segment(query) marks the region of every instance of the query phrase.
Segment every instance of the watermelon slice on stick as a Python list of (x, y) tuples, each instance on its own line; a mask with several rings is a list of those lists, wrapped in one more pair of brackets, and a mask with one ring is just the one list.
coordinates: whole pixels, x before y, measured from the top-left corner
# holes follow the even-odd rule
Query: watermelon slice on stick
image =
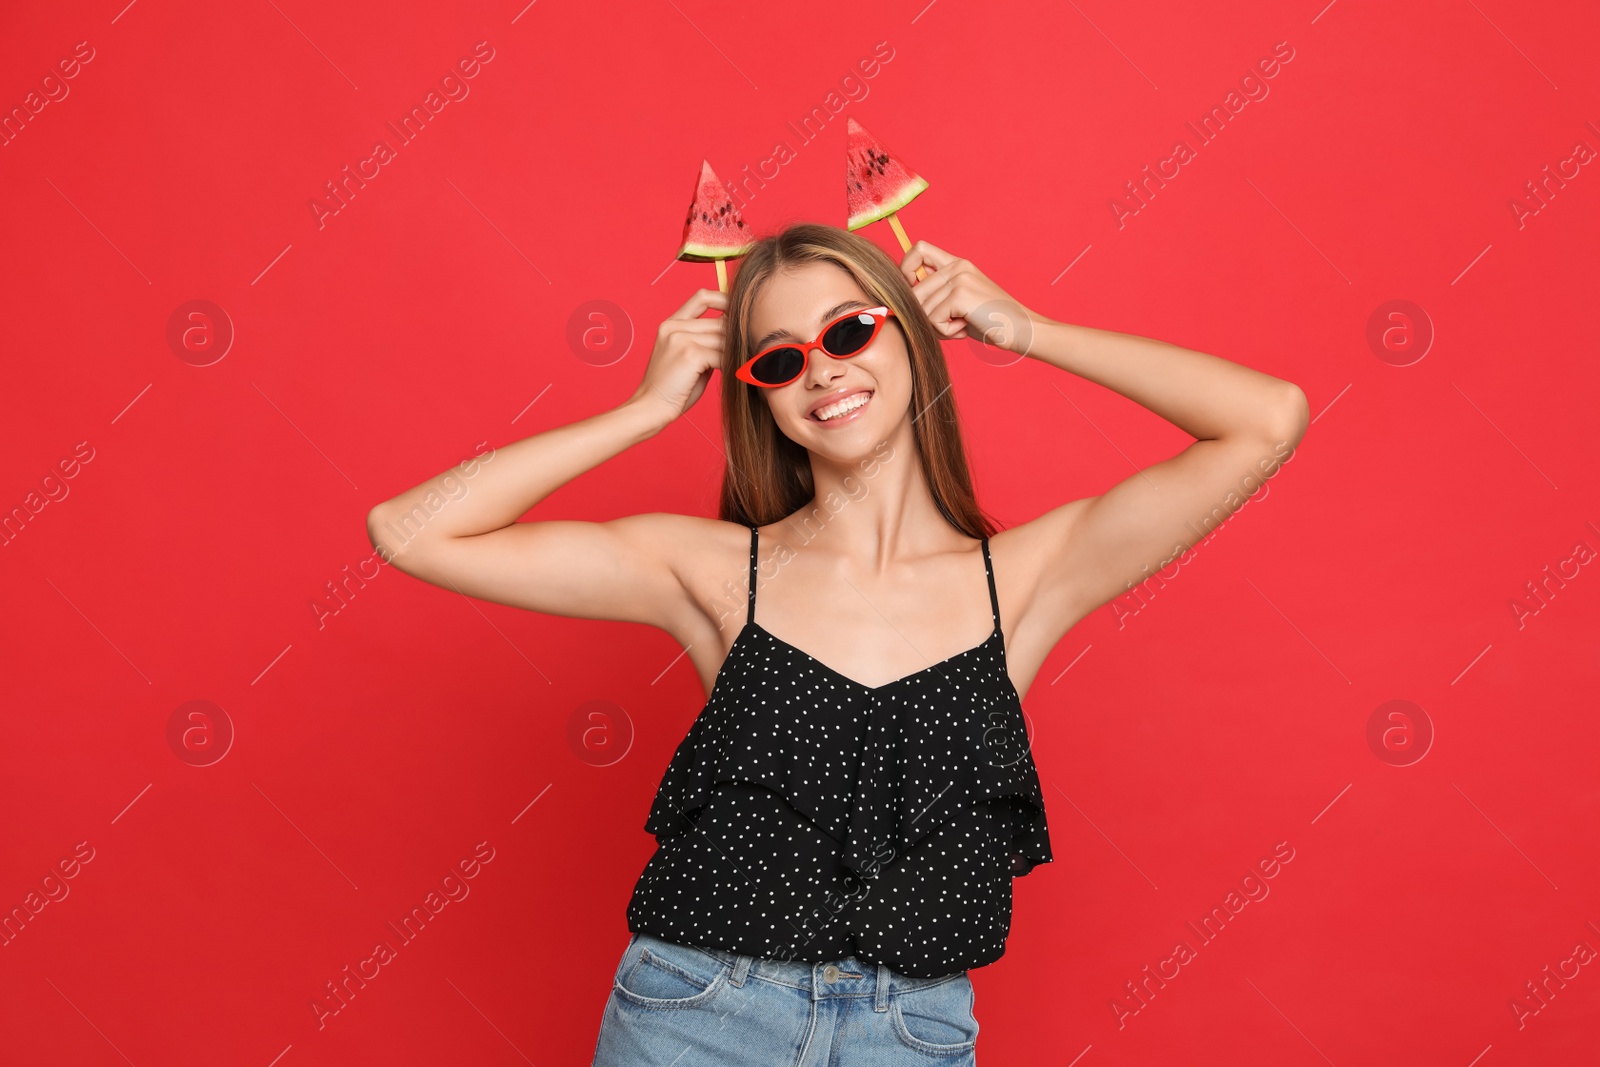
[(717, 177), (707, 161), (703, 161), (694, 196), (684, 226), (682, 242), (677, 259), (698, 262), (712, 261), (716, 263), (719, 291), (728, 292), (725, 260), (745, 255), (754, 245), (753, 235), (723, 184)]
[[(927, 182), (908, 168), (851, 116), (847, 122), (847, 185), (848, 229), (854, 231), (881, 219), (888, 220), (904, 252), (909, 252), (911, 245), (896, 213), (929, 187)], [(921, 281), (927, 272), (919, 266), (916, 277)]]

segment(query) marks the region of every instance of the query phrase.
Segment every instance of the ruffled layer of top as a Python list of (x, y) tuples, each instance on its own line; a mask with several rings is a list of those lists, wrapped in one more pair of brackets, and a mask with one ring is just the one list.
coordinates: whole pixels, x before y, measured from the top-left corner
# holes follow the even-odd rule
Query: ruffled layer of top
[[(875, 878), (956, 813), (987, 801), (1010, 799), (1015, 806), (1011, 875), (1020, 876), (1053, 859), (1038, 774), (1029, 749), (1021, 703), (1005, 672), (1001, 632), (997, 628), (982, 644), (887, 685), (872, 688), (845, 677), (752, 622), (738, 634), (712, 694), (667, 766), (644, 828), (662, 841), (688, 831), (715, 788), (724, 783), (745, 782), (771, 789), (838, 843), (841, 862), (863, 880)], [(799, 690), (784, 700), (736, 700), (737, 691), (762, 684), (766, 674)]]

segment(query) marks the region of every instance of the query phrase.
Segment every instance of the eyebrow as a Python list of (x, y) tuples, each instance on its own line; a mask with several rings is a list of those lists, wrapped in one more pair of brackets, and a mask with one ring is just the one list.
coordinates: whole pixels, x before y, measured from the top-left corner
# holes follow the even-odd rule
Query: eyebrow
[[(859, 299), (850, 299), (842, 302), (823, 312), (819, 320), (819, 324), (825, 324), (847, 311), (856, 308), (867, 308), (875, 306)], [(796, 336), (786, 329), (778, 329), (770, 332), (760, 339), (753, 347), (753, 351), (758, 352), (777, 340), (784, 338), (799, 340)]]

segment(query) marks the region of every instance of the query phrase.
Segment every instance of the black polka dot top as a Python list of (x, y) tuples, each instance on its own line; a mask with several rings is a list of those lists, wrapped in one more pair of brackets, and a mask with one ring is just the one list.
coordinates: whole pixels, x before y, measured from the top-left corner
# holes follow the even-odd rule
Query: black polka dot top
[(628, 928), (676, 942), (789, 961), (814, 962), (851, 955), (914, 977), (936, 977), (992, 963), (1003, 954), (1011, 919), (1011, 880), (1052, 859), (1040, 782), (1028, 746), (1020, 698), (1008, 677), (988, 540), (981, 543), (995, 625), (982, 644), (877, 688), (851, 680), (766, 631), (754, 620), (758, 530), (751, 527), (749, 613), (716, 678), (711, 695), (667, 766), (644, 828), (658, 839), (656, 850), (639, 878), (627, 908)]

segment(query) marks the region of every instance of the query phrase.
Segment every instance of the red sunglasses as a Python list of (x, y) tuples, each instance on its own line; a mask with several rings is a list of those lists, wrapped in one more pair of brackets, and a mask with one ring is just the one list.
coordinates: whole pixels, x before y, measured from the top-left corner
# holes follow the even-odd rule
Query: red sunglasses
[(847, 313), (824, 326), (816, 339), (804, 345), (789, 343), (772, 346), (758, 353), (736, 369), (736, 377), (752, 385), (769, 388), (781, 387), (798, 379), (805, 372), (811, 349), (819, 349), (835, 359), (847, 358), (863, 352), (876, 337), (887, 319), (895, 314), (890, 308), (880, 306)]

